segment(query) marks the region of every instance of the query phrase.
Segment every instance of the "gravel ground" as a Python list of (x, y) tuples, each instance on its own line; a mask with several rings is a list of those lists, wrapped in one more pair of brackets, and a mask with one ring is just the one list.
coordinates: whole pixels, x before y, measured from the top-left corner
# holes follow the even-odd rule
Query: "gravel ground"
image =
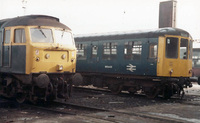
[[(169, 122), (169, 119), (173, 119), (173, 122), (183, 122), (200, 123), (200, 117), (199, 119), (200, 111), (200, 86), (196, 84), (193, 84), (193, 87), (185, 90), (186, 94), (183, 100), (176, 98), (169, 99), (167, 100), (160, 98), (153, 99), (149, 99), (142, 95), (138, 95), (132, 96), (124, 94), (116, 95), (109, 94), (88, 92), (79, 91), (74, 91), (71, 98), (66, 102), (69, 103), (83, 105), (101, 108), (114, 110), (118, 112), (123, 112), (127, 114), (122, 114), (110, 112), (106, 112), (88, 113), (89, 114), (84, 113), (77, 115), (67, 115), (51, 113), (47, 111), (43, 111), (29, 107), (23, 107), (14, 102), (10, 104), (1, 100), (0, 101), (0, 123), (57, 123), (63, 123), (67, 122), (74, 123), (91, 123), (95, 122), (96, 123), (101, 123), (123, 122), (132, 123), (130, 122), (147, 123), (158, 123), (162, 122), (165, 123)], [(161, 117), (157, 119), (151, 116)], [(139, 114), (138, 116), (135, 114)]]

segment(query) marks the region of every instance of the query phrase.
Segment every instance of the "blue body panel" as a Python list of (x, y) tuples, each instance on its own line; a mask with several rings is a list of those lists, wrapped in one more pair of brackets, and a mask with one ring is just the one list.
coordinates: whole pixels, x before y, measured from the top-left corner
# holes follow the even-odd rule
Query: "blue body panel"
[[(110, 40), (106, 40), (86, 41), (88, 40), (83, 41), (83, 40), (80, 42), (76, 41), (76, 45), (79, 44), (85, 44), (86, 46), (86, 59), (78, 59), (77, 62), (77, 72), (84, 73), (82, 72), (93, 73), (100, 73), (118, 74), (135, 75), (139, 75), (156, 76), (157, 63), (156, 58), (149, 58), (149, 44), (154, 43), (154, 44), (158, 44), (158, 38), (138, 38), (134, 39), (130, 39)], [(131, 59), (129, 60), (124, 58), (124, 54), (125, 42), (131, 42), (134, 41), (141, 41), (142, 43), (142, 51), (140, 59)], [(103, 51), (103, 44), (110, 42), (116, 42), (117, 44), (117, 54), (116, 58), (109, 60), (107, 60), (103, 59), (102, 55)], [(97, 46), (98, 48), (96, 57), (92, 57), (92, 46)]]
[(1, 53), (2, 55), (0, 58), (0, 72), (11, 73), (21, 74), (25, 74), (26, 68), (26, 46), (24, 45), (14, 45), (12, 46), (5, 46), (1, 47), (0, 51), (0, 55)]

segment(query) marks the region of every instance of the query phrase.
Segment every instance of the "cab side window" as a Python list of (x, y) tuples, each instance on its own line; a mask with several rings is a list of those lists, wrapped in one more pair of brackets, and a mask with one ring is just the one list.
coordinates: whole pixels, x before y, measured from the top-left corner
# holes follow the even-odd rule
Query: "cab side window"
[(188, 55), (188, 40), (186, 39), (181, 39), (180, 48), (180, 59), (187, 59)]
[(5, 33), (4, 43), (7, 44), (11, 43), (10, 42), (10, 30), (6, 30)]
[(24, 29), (15, 29), (14, 34), (14, 42), (17, 43), (25, 43), (26, 42), (25, 33)]

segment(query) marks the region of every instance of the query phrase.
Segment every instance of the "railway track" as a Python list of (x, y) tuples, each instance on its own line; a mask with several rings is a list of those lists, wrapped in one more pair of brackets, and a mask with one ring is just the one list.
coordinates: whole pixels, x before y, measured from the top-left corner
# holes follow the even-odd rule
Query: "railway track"
[[(117, 122), (118, 122), (115, 118), (117, 117), (127, 115), (125, 116), (134, 117), (147, 118), (152, 120), (164, 122), (177, 123), (183, 123), (186, 121), (181, 121), (176, 119), (170, 118), (168, 118), (151, 114), (144, 113), (130, 112), (115, 110), (105, 109), (96, 107), (86, 106), (75, 104), (67, 103), (60, 100), (57, 100), (52, 103), (53, 105), (66, 106), (67, 110), (64, 110), (64, 108), (60, 109), (52, 108), (47, 108), (39, 106), (29, 105), (30, 106), (34, 108), (37, 108), (46, 111), (54, 113), (56, 113), (68, 115), (77, 115), (95, 119), (98, 119), (102, 121)], [(106, 114), (106, 116), (98, 115), (93, 115), (95, 114), (99, 114), (99, 112), (102, 114)], [(70, 107), (70, 112), (69, 112), (68, 108), (69, 109)]]
[[(122, 116), (125, 117), (130, 117), (139, 118), (148, 119), (152, 121), (159, 122), (168, 123), (166, 122), (176, 123), (180, 123), (185, 122), (184, 120), (176, 119), (177, 118), (172, 118), (161, 116), (155, 114), (144, 112), (130, 111), (114, 109), (107, 109), (99, 107), (91, 106), (87, 106), (83, 105), (76, 103), (78, 104), (67, 102), (66, 102), (63, 100), (56, 100), (56, 101), (46, 104), (45, 103), (40, 105), (33, 105), (28, 103), (22, 104), (20, 104), (20, 107), (28, 107), (32, 109), (33, 110), (39, 110), (47, 113), (58, 114), (73, 116), (78, 116), (85, 117), (102, 121), (109, 122), (126, 122), (118, 118)], [(86, 89), (90, 94), (91, 90), (93, 93), (101, 94), (100, 93), (104, 92), (108, 94), (112, 94), (110, 92), (106, 90)], [(2, 104), (8, 104), (5, 100), (1, 100), (0, 102), (0, 106)], [(187, 103), (182, 103), (185, 105), (190, 105)], [(17, 103), (12, 101), (8, 103)]]

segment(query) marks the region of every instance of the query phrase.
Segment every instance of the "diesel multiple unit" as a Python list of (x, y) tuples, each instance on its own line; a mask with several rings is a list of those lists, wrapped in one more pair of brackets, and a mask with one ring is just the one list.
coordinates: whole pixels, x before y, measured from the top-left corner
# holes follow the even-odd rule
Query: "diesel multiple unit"
[(82, 74), (82, 85), (87, 85), (91, 84), (98, 87), (107, 87), (114, 93), (118, 93), (122, 90), (129, 91), (130, 93), (134, 93), (140, 90), (145, 93), (149, 97), (154, 97), (158, 95), (162, 95), (166, 98), (168, 98), (175, 94), (183, 95), (184, 93), (183, 88), (191, 85), (189, 78), (192, 74), (192, 41), (191, 37), (189, 33), (183, 30), (175, 28), (161, 28), (161, 29), (145, 31), (132, 32), (116, 33), (110, 33), (99, 35), (79, 36), (75, 37), (75, 39), (77, 50), (77, 72)]

